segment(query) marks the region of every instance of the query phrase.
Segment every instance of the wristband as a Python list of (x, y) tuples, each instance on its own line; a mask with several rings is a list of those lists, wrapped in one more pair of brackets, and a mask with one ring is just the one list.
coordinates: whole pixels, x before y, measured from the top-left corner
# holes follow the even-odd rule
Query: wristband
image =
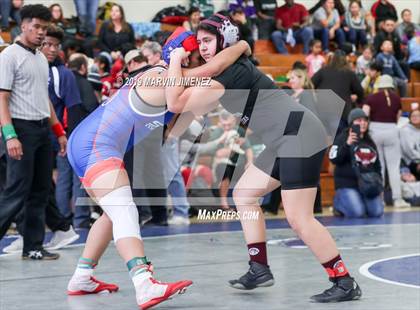
[(7, 141), (11, 139), (16, 138), (18, 137), (12, 124), (7, 124), (3, 126), (2, 127), (1, 129), (4, 140)]
[(51, 128), (56, 137), (58, 138), (62, 136), (65, 136), (66, 134), (66, 133), (63, 128), (60, 122), (59, 122), (55, 124), (51, 127)]

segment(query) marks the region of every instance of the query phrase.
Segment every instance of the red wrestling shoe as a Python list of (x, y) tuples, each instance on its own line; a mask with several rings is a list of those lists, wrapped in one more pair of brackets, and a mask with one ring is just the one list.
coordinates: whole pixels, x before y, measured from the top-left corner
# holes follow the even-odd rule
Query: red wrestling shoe
[(170, 283), (166, 283), (160, 282), (151, 277), (150, 272), (144, 276), (140, 279), (135, 281), (136, 295), (137, 302), (140, 310), (148, 309), (156, 305), (169, 299), (176, 294), (183, 294), (190, 285), (192, 285), (192, 281), (187, 280)]
[(69, 284), (67, 293), (72, 296), (83, 295), (103, 293), (108, 292), (108, 293), (117, 292), (119, 288), (117, 285), (113, 284), (106, 283), (98, 280), (93, 277), (90, 277), (89, 281), (85, 282), (80, 281), (79, 283), (70, 282)]

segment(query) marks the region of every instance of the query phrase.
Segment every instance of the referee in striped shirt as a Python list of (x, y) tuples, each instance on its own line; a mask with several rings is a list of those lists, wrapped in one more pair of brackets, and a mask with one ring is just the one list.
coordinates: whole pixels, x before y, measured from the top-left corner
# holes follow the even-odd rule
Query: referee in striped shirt
[(50, 127), (59, 140), (60, 154), (65, 155), (67, 142), (63, 128), (57, 118), (48, 96), (48, 80), (49, 72), (48, 62), (44, 55), (38, 50), (44, 40), (51, 17), (48, 8), (42, 5), (26, 5), (21, 10), (22, 26), (21, 40), (6, 48), (0, 55), (0, 122), (2, 135), (6, 145), (7, 163), (7, 173), (5, 189), (0, 195), (0, 239), (5, 235), (11, 223), (20, 210), (25, 207), (23, 259), (57, 259), (60, 255), (47, 252), (42, 246), (45, 233), (45, 211), (51, 182), (53, 158), (51, 141), (49, 137)]

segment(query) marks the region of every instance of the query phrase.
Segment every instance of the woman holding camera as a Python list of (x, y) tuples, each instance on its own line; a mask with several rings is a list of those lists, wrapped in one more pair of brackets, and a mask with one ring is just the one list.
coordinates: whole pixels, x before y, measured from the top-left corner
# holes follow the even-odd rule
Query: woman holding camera
[(384, 208), (383, 200), (380, 193), (373, 197), (367, 197), (360, 189), (359, 180), (361, 171), (371, 173), (377, 173), (380, 177), (381, 171), (381, 167), (376, 146), (368, 132), (368, 117), (362, 109), (356, 108), (350, 112), (348, 118), (349, 128), (341, 133), (336, 139), (334, 144), (330, 150), (329, 157), (332, 163), (336, 165), (334, 173), (335, 188), (336, 192), (334, 199), (334, 209), (345, 216), (355, 218), (367, 216), (370, 217), (379, 217), (383, 214)]

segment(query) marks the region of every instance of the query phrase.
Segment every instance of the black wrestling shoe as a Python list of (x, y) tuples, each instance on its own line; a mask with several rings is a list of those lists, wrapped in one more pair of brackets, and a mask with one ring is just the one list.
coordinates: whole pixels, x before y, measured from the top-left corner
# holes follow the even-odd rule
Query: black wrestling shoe
[(271, 272), (269, 267), (262, 264), (256, 262), (250, 261), (249, 263), (250, 267), (247, 273), (236, 280), (230, 280), (229, 282), (230, 286), (237, 289), (246, 290), (250, 290), (254, 289), (258, 287), (268, 287), (274, 285), (274, 278)]
[(40, 249), (38, 250), (34, 250), (23, 252), (22, 257), (23, 260), (55, 260), (59, 258), (60, 256), (59, 254), (55, 253), (51, 253), (47, 251), (44, 249)]
[(360, 288), (356, 282), (352, 277), (339, 277), (338, 279), (334, 279), (330, 278), (330, 281), (334, 283), (332, 287), (326, 290), (322, 293), (311, 297), (311, 301), (316, 302), (322, 303), (337, 302), (347, 301), (360, 299), (362, 292)]

